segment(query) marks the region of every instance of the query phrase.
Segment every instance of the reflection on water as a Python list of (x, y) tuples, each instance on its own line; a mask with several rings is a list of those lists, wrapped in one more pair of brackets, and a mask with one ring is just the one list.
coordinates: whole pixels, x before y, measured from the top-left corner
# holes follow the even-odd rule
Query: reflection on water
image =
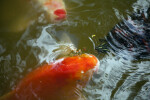
[[(148, 0), (121, 0), (123, 1), (117, 0), (65, 0), (66, 6), (67, 6), (68, 18), (67, 20), (60, 24), (47, 24), (46, 20), (43, 14), (39, 14), (33, 17), (27, 16), (27, 19), (30, 19), (32, 23), (23, 30), (19, 32), (15, 32), (12, 26), (19, 25), (17, 24), (10, 24), (14, 21), (20, 18), (22, 19), (21, 15), (25, 14), (26, 11), (29, 15), (28, 9), (22, 9), (23, 13), (19, 15), (18, 11), (15, 12), (16, 7), (14, 10), (15, 14), (18, 14), (18, 17), (13, 16), (7, 17), (12, 14), (5, 12), (11, 11), (12, 6), (16, 6), (20, 3), (14, 2), (9, 2), (5, 1), (1, 4), (9, 8), (5, 9), (0, 18), (0, 81), (0, 95), (2, 95), (14, 88), (16, 83), (26, 74), (33, 69), (39, 66), (42, 62), (46, 61), (47, 62), (52, 61), (57, 58), (58, 55), (64, 53), (69, 48), (69, 52), (75, 47), (87, 53), (91, 53), (98, 56), (100, 60), (100, 68), (97, 74), (95, 74), (93, 78), (83, 92), (87, 99), (88, 100), (108, 100), (112, 99), (117, 100), (147, 100), (150, 96), (150, 66), (150, 61), (140, 61), (134, 62), (115, 56), (110, 53), (106, 55), (98, 55), (95, 51), (93, 47), (95, 45), (99, 45), (99, 38), (103, 38), (112, 28), (116, 24), (122, 20), (122, 18), (126, 18), (129, 13), (131, 13), (137, 9), (144, 9), (149, 7), (150, 1)], [(71, 39), (67, 39), (69, 35)], [(0, 6), (3, 9), (5, 7)], [(10, 20), (14, 20), (11, 23)], [(40, 23), (44, 21), (46, 23)], [(64, 35), (67, 34), (67, 36)]]
[[(53, 27), (55, 26), (56, 28), (56, 25), (53, 26), (53, 25), (49, 25), (51, 26), (47, 26), (43, 28), (41, 34), (38, 39), (35, 39), (27, 41), (28, 45), (34, 47), (40, 48), (41, 52), (40, 53), (36, 52), (33, 52), (35, 56), (38, 56), (39, 62), (39, 63), (43, 63), (41, 62), (46, 61), (47, 63), (51, 62), (57, 58), (57, 56), (62, 55), (67, 55), (71, 52), (76, 50), (75, 46), (73, 46), (75, 45), (71, 43), (71, 40), (67, 40), (68, 37), (64, 37), (66, 36), (65, 34), (67, 33), (56, 33), (57, 34), (59, 34), (61, 39), (60, 43), (57, 42), (56, 37), (57, 36), (53, 36), (52, 38), (51, 34), (55, 35), (55, 34), (56, 30), (55, 31)], [(48, 34), (47, 29), (50, 31), (51, 31), (51, 33), (49, 33)], [(65, 38), (64, 39), (63, 41), (61, 37)], [(53, 33), (52, 31), (54, 31)]]
[(149, 71), (150, 67), (149, 69), (150, 62), (148, 61), (136, 63), (133, 63), (131, 62), (120, 58), (114, 57), (113, 56), (109, 54), (109, 55), (104, 58), (104, 59), (100, 61), (101, 65), (99, 73), (100, 75), (101, 76), (92, 80), (91, 84), (94, 84), (94, 86), (91, 85), (85, 89), (86, 93), (88, 93), (87, 97), (88, 95), (89, 100), (96, 97), (98, 99), (107, 100), (111, 99), (124, 100), (131, 100), (135, 99), (140, 100), (144, 100), (149, 98), (149, 85), (148, 87), (150, 76)]

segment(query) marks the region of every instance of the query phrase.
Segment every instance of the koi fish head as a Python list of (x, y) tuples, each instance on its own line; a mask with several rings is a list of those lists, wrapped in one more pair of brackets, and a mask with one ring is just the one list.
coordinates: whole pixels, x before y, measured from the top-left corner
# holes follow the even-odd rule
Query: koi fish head
[(63, 1), (64, 0), (47, 0), (44, 4), (44, 5), (47, 9), (48, 12), (50, 16), (52, 21), (57, 21), (64, 20), (66, 18), (66, 14), (65, 5)]
[[(84, 54), (80, 55), (70, 57), (64, 58), (63, 58), (54, 63), (53, 63), (52, 67), (53, 65), (53, 72), (57, 73), (56, 74), (56, 76), (59, 75), (58, 77), (63, 77), (64, 79), (68, 79), (70, 81), (84, 81), (85, 84), (89, 79), (90, 79), (93, 74), (93, 72), (97, 71), (98, 69), (99, 64), (99, 60), (93, 55), (89, 54)], [(86, 77), (86, 81), (85, 79)]]

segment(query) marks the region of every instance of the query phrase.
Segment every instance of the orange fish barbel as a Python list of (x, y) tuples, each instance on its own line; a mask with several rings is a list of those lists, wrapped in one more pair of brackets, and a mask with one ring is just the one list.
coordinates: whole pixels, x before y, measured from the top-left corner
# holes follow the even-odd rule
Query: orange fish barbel
[(0, 98), (0, 100), (77, 100), (80, 98), (84, 97), (81, 93), (82, 88), (85, 87), (88, 82), (92, 76), (94, 72), (98, 70), (99, 62), (97, 58), (93, 55), (87, 54), (81, 54), (83, 55), (79, 55), (70, 57), (62, 58), (57, 60), (52, 63), (44, 65), (36, 69), (28, 74), (16, 87), (13, 91), (6, 95)]

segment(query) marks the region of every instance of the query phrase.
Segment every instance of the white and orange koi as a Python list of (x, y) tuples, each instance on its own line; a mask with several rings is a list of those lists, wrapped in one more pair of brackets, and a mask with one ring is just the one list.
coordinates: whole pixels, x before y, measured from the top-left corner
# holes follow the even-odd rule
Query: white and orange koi
[(63, 1), (64, 0), (37, 0), (45, 11), (48, 13), (51, 19), (51, 21), (55, 22), (54, 21), (62, 20), (66, 19), (66, 12), (65, 5)]

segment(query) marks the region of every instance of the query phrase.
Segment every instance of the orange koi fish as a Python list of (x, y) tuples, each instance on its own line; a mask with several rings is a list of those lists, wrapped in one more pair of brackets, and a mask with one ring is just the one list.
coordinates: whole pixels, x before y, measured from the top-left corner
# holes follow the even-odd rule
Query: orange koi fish
[(0, 99), (1, 100), (77, 100), (80, 98), (81, 100), (81, 92), (82, 88), (86, 86), (87, 83), (90, 79), (94, 72), (98, 69), (99, 63), (98, 59), (93, 55), (87, 54), (81, 54), (83, 55), (79, 55), (70, 57), (62, 58), (57, 60), (52, 63), (44, 65), (36, 69), (28, 74), (16, 87), (13, 91), (6, 95), (1, 98)]
[(64, 0), (36, 0), (42, 7), (49, 15), (51, 19), (51, 21), (55, 21), (53, 22), (60, 20), (62, 20), (66, 18), (66, 12), (65, 5), (63, 1)]

